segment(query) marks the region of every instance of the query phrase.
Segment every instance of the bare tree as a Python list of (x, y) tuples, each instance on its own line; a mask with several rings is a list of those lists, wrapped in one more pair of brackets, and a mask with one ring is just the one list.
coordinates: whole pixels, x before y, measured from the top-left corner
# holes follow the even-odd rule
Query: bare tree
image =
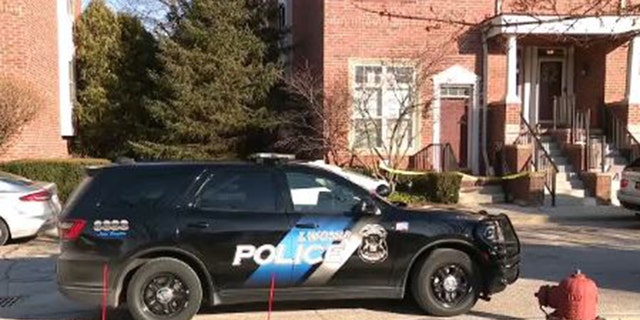
[(33, 119), (37, 111), (42, 105), (42, 101), (38, 92), (33, 86), (26, 82), (13, 78), (6, 78), (0, 78), (0, 153), (5, 152), (12, 139), (20, 132), (21, 128)]
[(351, 98), (348, 92), (341, 90), (325, 92), (322, 82), (308, 65), (304, 65), (293, 72), (290, 77), (283, 78), (285, 89), (289, 96), (291, 105), (283, 111), (281, 120), (282, 128), (281, 136), (275, 147), (309, 156), (321, 155), (328, 161), (336, 161), (339, 157), (344, 148), (345, 138), (348, 131), (350, 112), (348, 108)]
[[(360, 163), (379, 176), (384, 176), (393, 186), (397, 178), (397, 169), (404, 167), (410, 154), (416, 151), (415, 147), (419, 145), (420, 119), (438, 120), (429, 118), (433, 94), (430, 89), (432, 77), (443, 68), (457, 39), (458, 31), (444, 42), (405, 59), (386, 59), (375, 63), (371, 66), (356, 67), (353, 88), (351, 126), (351, 140), (349, 146), (349, 152), (353, 158), (362, 159)], [(382, 172), (381, 163), (392, 170)]]
[(418, 54), (400, 59), (388, 59), (377, 61), (369, 61), (361, 66), (356, 66), (352, 76), (356, 79), (333, 82), (329, 88), (325, 88), (320, 80), (308, 66), (295, 70), (290, 77), (284, 80), (288, 92), (293, 99), (294, 107), (283, 112), (284, 130), (290, 131), (283, 135), (276, 145), (294, 152), (309, 154), (322, 154), (326, 160), (340, 165), (361, 166), (378, 176), (385, 177), (393, 184), (396, 180), (395, 170), (382, 173), (380, 166), (381, 162), (390, 169), (399, 169), (405, 164), (408, 157), (418, 144), (419, 118), (428, 118), (432, 98), (431, 85), (432, 76), (442, 69), (456, 42), (458, 30), (456, 34), (446, 38), (446, 43), (431, 46), (424, 50), (418, 50)]

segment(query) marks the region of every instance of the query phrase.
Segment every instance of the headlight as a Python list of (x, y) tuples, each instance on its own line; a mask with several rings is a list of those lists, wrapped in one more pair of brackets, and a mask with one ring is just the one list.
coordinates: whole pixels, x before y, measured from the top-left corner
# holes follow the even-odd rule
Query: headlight
[(495, 244), (504, 243), (504, 235), (502, 229), (497, 221), (489, 220), (487, 221), (483, 221), (480, 226), (478, 230), (478, 236), (485, 241), (491, 244)]

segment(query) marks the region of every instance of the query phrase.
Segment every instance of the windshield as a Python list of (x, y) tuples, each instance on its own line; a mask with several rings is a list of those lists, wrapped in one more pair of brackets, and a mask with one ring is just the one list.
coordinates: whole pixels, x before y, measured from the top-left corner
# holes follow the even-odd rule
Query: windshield
[(362, 173), (348, 168), (342, 168), (343, 171), (350, 174), (351, 175), (361, 178), (377, 180), (375, 177), (368, 175)]

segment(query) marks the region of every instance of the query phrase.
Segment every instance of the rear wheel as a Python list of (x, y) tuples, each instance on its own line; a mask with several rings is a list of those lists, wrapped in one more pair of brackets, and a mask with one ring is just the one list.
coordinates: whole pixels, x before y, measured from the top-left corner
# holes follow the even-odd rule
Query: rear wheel
[(10, 231), (7, 225), (4, 221), (5, 220), (0, 219), (0, 246), (2, 246), (6, 244), (9, 241), (10, 237)]
[(427, 259), (415, 270), (412, 279), (412, 293), (418, 305), (430, 315), (439, 316), (453, 316), (466, 313), (473, 307), (478, 299), (479, 293), (480, 275), (471, 258), (466, 254), (460, 251), (451, 249), (437, 249), (431, 253)]
[(187, 320), (193, 318), (200, 308), (203, 294), (200, 281), (194, 270), (187, 264), (179, 260), (171, 258), (158, 258), (145, 263), (133, 276), (127, 289), (127, 303), (131, 314), (137, 320), (154, 320), (158, 319), (171, 320)]

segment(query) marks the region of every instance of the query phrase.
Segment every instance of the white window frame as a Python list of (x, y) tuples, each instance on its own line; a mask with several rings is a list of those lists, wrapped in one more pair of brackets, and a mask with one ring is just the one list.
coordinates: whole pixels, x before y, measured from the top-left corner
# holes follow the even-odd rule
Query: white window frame
[[(362, 89), (356, 81), (356, 72), (357, 68), (362, 67), (382, 68), (381, 79), (380, 84), (365, 87), (365, 89), (381, 89), (381, 110), (380, 115), (373, 117), (365, 117), (359, 116), (355, 110), (355, 106), (352, 106), (351, 118), (349, 134), (349, 148), (365, 153), (369, 152), (373, 153), (374, 148), (383, 155), (386, 152), (385, 147), (389, 148), (389, 142), (387, 137), (388, 131), (388, 122), (399, 119), (393, 117), (388, 108), (384, 106), (385, 92), (394, 92), (384, 80), (388, 69), (393, 68), (413, 68), (412, 80), (412, 84), (400, 86), (399, 84), (400, 89), (404, 89), (409, 90), (410, 98), (415, 106), (417, 106), (411, 115), (409, 120), (412, 126), (410, 136), (411, 134), (410, 147), (402, 146), (403, 150), (410, 154), (419, 149), (420, 145), (419, 112), (419, 101), (420, 97), (417, 86), (417, 77), (416, 66), (408, 61), (404, 62), (386, 62), (383, 60), (369, 61), (355, 60), (350, 62), (350, 73), (349, 78), (350, 88), (350, 92), (354, 98), (355, 105), (356, 90)], [(367, 120), (371, 121), (380, 120), (381, 124), (381, 138), (382, 144), (378, 146), (355, 146), (356, 141), (355, 124), (355, 120)]]

